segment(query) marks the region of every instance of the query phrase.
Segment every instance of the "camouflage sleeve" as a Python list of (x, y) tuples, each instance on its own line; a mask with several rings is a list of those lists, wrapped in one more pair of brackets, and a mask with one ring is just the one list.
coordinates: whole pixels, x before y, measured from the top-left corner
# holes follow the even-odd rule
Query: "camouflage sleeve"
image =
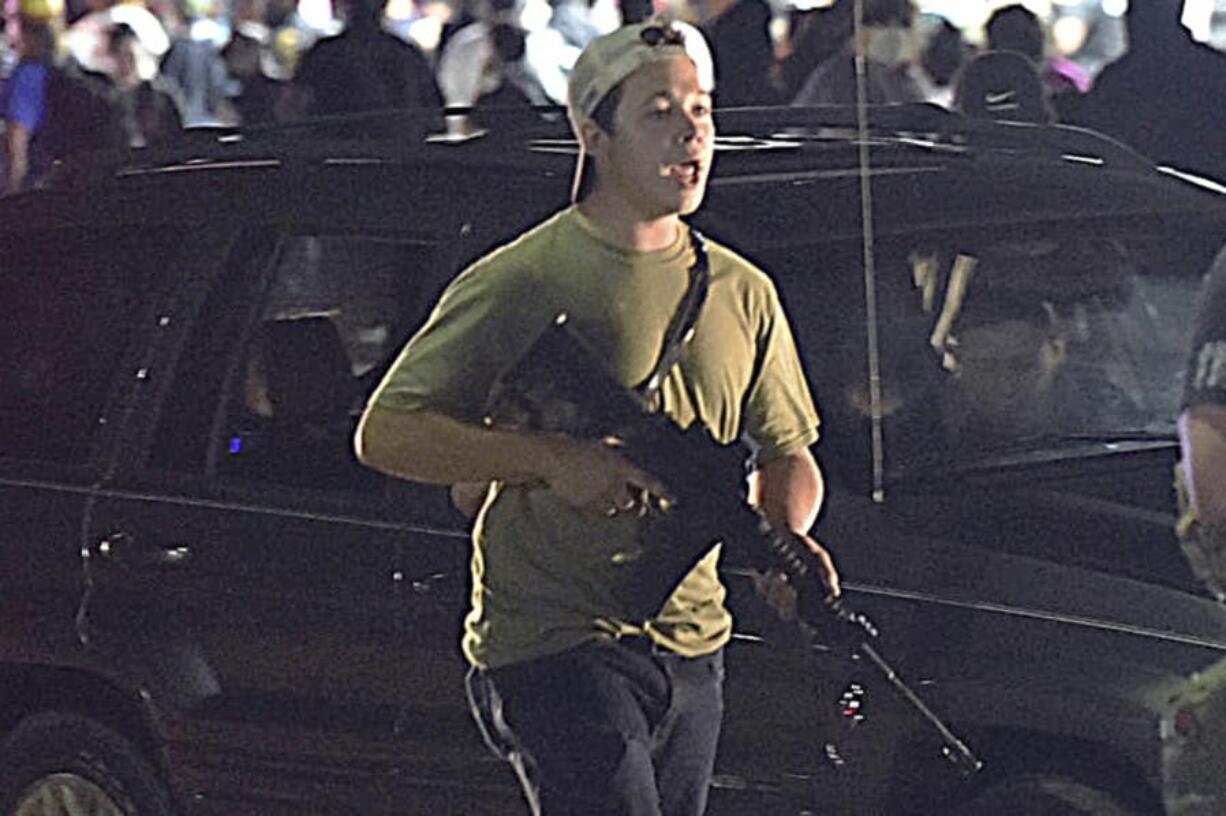
[(1216, 258), (1207, 277), (1200, 301), (1200, 307), (1194, 330), (1190, 357), (1186, 372), (1183, 408), (1205, 403), (1226, 405), (1226, 249)]

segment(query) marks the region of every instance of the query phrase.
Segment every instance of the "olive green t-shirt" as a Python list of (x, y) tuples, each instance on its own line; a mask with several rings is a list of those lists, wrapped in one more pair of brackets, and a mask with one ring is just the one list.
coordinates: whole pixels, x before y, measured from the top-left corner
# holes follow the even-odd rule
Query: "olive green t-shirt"
[[(523, 354), (560, 313), (617, 380), (630, 388), (642, 382), (654, 368), (668, 326), (685, 291), (694, 254), (686, 227), (672, 246), (649, 254), (625, 251), (603, 240), (577, 208), (568, 208), (472, 265), (450, 284), (423, 328), (410, 340), (371, 400), (378, 407), (404, 410), (429, 409), (475, 423), (482, 421), (493, 385)], [(545, 487), (494, 484), (474, 525), (472, 608), (466, 620), (463, 650), (473, 664), (490, 668), (559, 652), (595, 638), (642, 632), (680, 655), (695, 656), (715, 651), (729, 640), (732, 626), (717, 568), (720, 548), (714, 547), (682, 581), (661, 610), (649, 621), (628, 619), (612, 590), (629, 574), (626, 554), (669, 542), (649, 540), (652, 524), (629, 514), (608, 518), (596, 510), (569, 507)], [(663, 410), (684, 428), (698, 420), (721, 442), (733, 442), (743, 433), (757, 445), (759, 464), (816, 442), (818, 420), (786, 319), (770, 279), (732, 251), (708, 241), (711, 272), (709, 294), (696, 323), (694, 336), (661, 388)]]

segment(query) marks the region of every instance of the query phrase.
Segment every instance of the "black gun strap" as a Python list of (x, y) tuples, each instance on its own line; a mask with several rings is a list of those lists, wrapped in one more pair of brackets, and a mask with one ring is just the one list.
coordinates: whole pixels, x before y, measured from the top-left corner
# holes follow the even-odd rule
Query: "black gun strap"
[(710, 274), (709, 261), (705, 237), (697, 230), (690, 228), (690, 237), (695, 259), (688, 272), (688, 286), (666, 332), (661, 353), (651, 374), (634, 390), (647, 405), (651, 405), (666, 376), (679, 359), (707, 296)]

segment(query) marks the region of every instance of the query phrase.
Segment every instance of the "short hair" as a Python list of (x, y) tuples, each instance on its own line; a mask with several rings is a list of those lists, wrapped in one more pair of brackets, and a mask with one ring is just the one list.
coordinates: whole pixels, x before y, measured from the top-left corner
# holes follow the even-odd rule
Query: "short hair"
[(910, 26), (914, 18), (914, 7), (911, 0), (867, 0), (864, 5), (863, 20), (865, 25), (883, 26), (892, 24)]
[[(614, 133), (615, 114), (621, 98), (621, 84), (613, 88), (598, 104), (592, 114), (591, 119), (601, 130), (610, 135)], [(597, 179), (598, 170), (592, 157), (585, 152), (582, 157), (582, 165), (580, 170), (579, 185), (575, 198), (577, 202), (583, 201), (594, 189)]]
[[(613, 135), (613, 120), (617, 112), (618, 103), (622, 100), (622, 86), (618, 85), (608, 92), (592, 112), (592, 121), (598, 127), (609, 135)], [(582, 155), (582, 164), (579, 170), (579, 190), (575, 190), (575, 201), (581, 201), (589, 195), (596, 186), (596, 163), (585, 151)]]
[(1007, 51), (1020, 53), (1036, 62), (1042, 60), (1045, 50), (1045, 32), (1042, 24), (1037, 16), (1020, 3), (998, 8), (989, 18), (985, 27), (988, 50)]
[(942, 19), (931, 33), (920, 57), (921, 66), (937, 85), (943, 87), (951, 85), (966, 58), (966, 46), (959, 29), (947, 20)]
[(593, 111), (591, 118), (603, 131), (610, 134), (614, 132), (616, 111), (620, 102), (622, 86), (618, 85), (609, 91)]

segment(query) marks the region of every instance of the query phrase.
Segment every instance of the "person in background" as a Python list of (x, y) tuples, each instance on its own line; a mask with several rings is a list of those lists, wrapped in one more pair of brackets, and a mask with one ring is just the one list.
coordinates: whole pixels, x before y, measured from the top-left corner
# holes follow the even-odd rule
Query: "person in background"
[(478, 10), (478, 19), (455, 33), (440, 54), (437, 66), (438, 81), (448, 107), (470, 107), (484, 94), (494, 91), (498, 80), (485, 70), (494, 55), (494, 43), (490, 34), (497, 26), (509, 26), (524, 32), (524, 54), (519, 63), (553, 104), (564, 104), (567, 77), (585, 42), (598, 28), (598, 19), (585, 0), (573, 0), (554, 8), (545, 0), (481, 0)]
[(177, 103), (171, 93), (159, 87), (157, 81), (142, 80), (138, 68), (139, 50), (140, 46), (135, 31), (120, 23), (109, 32), (109, 55), (112, 65), (110, 80), (113, 86), (112, 99), (120, 112), (127, 135), (128, 144), (132, 147), (143, 147), (165, 142), (179, 134), (184, 126)]
[(964, 39), (960, 30), (943, 18), (939, 18), (929, 24), (919, 62), (920, 70), (915, 77), (922, 89), (925, 100), (945, 107), (952, 107), (955, 80), (959, 71), (974, 52)]
[(480, 120), (479, 111), (497, 108), (525, 111), (530, 110), (535, 106), (544, 106), (550, 103), (543, 88), (525, 64), (526, 44), (526, 33), (521, 29), (507, 22), (494, 25), (490, 32), (492, 53), (485, 69), (486, 76), (482, 82), (483, 91), (476, 103), (476, 118)]
[(277, 121), (277, 109), (278, 101), (286, 91), (288, 83), (269, 77), (264, 70), (265, 62), (264, 58), (265, 46), (260, 40), (248, 33), (236, 31), (221, 53), (228, 78), (236, 87), (230, 102), (236, 119), (242, 125), (270, 124)]
[(474, 528), (472, 609), (466, 620), (463, 650), (471, 664), (468, 688), (478, 725), (516, 770), (533, 814), (703, 814), (712, 774), (722, 712), (723, 650), (733, 629), (718, 571), (718, 543), (685, 575), (663, 577), (676, 587), (666, 599), (652, 598), (650, 613), (625, 598), (643, 583), (640, 562), (652, 548), (675, 548), (658, 503), (670, 490), (605, 442), (481, 421), (498, 380), (562, 312), (616, 380), (629, 388), (649, 377), (681, 296), (704, 267), (709, 270), (709, 290), (680, 366), (665, 367), (661, 409), (681, 425), (699, 424), (725, 444), (744, 433), (758, 444), (752, 499), (771, 525), (796, 532), (812, 550), (829, 593), (838, 594), (838, 575), (827, 552), (807, 536), (822, 498), (822, 479), (808, 446), (817, 440), (817, 418), (786, 317), (770, 279), (728, 248), (697, 238), (683, 220), (702, 204), (714, 154), (710, 56), (695, 28), (649, 22), (624, 27), (591, 42), (571, 72), (568, 111), (581, 151), (573, 199), (578, 201), (463, 271), (447, 288), (427, 324), (411, 339), (371, 398), (354, 439), (360, 461), (391, 476), (438, 484), (474, 483), (489, 486)]
[(772, 16), (771, 6), (764, 0), (706, 0), (690, 3), (693, 19), (711, 44), (716, 76), (719, 80), (716, 102), (719, 107), (760, 106), (778, 104), (783, 101), (772, 79), (774, 48), (769, 28)]
[(71, 58), (85, 71), (109, 76), (113, 72), (114, 63), (109, 50), (109, 33), (114, 26), (124, 23), (134, 32), (139, 44), (138, 59), (138, 71), (142, 79), (150, 80), (158, 73), (158, 64), (170, 47), (170, 39), (160, 20), (140, 2), (118, 2), (114, 0), (87, 0), (88, 13), (73, 22), (63, 36), (63, 44)]
[(802, 10), (794, 8), (789, 10), (787, 16), (788, 34), (777, 46), (775, 74), (782, 100), (790, 100), (794, 98), (817, 67), (841, 51), (851, 36), (853, 19), (853, 0), (837, 0), (828, 7)]
[(417, 48), (382, 28), (384, 2), (380, 0), (347, 0), (345, 29), (341, 34), (319, 40), (304, 55), (291, 83), (290, 92), (294, 100), (288, 107), (287, 113), (292, 119), (307, 116), (325, 116), (366, 111), (393, 109), (442, 109), (442, 100), (429, 63)]
[(1057, 54), (1049, 54), (1047, 32), (1041, 20), (1031, 11), (1021, 4), (1013, 4), (997, 9), (989, 18), (985, 27), (988, 50), (1015, 52), (1026, 57), (1035, 65), (1053, 108), (1059, 111), (1072, 110), (1078, 103), (1078, 97), (1090, 89), (1092, 81), (1090, 74), (1075, 62)]
[[(910, 0), (867, 0), (864, 12), (864, 26), (861, 36), (866, 59), (867, 101), (872, 104), (921, 102), (925, 98), (912, 73), (915, 47), (913, 25), (914, 11)], [(854, 58), (857, 44), (853, 35), (849, 36), (840, 51), (818, 66), (808, 78), (792, 101), (793, 105), (851, 104), (857, 102), (857, 84)]]
[[(262, 54), (262, 72), (274, 80), (289, 82), (294, 76), (304, 54), (325, 34), (336, 33), (332, 31), (323, 32), (304, 19), (297, 9), (298, 0), (253, 0), (243, 21), (238, 24), (239, 29), (259, 40), (264, 47)], [(344, 11), (343, 2), (334, 4), (339, 11)], [(247, 0), (238, 0), (238, 8), (242, 9)]]
[(1186, 370), (1184, 395), (1178, 424), (1183, 459), (1177, 467), (1176, 482), (1182, 511), (1177, 533), (1194, 572), (1219, 600), (1226, 600), (1226, 249), (1216, 258), (1206, 279), (1195, 324), (1189, 362)]
[(0, 83), (7, 79), (18, 62), (18, 56), (12, 45), (8, 30), (8, 20), (0, 14)]
[(504, 25), (523, 31), (520, 22), (520, 7), (516, 0), (481, 0), (474, 19), (466, 25), (454, 32), (440, 52), (436, 64), (436, 77), (446, 107), (470, 107), (486, 92), (494, 89), (487, 83), (489, 78), (485, 70), (493, 55), (493, 44), (489, 34), (495, 26)]
[(977, 56), (965, 65), (957, 78), (953, 102), (954, 108), (968, 116), (976, 118), (1043, 124), (1053, 121), (1054, 115), (1048, 103), (1047, 94), (1033, 63), (1020, 53), (1008, 51), (988, 51)]
[(1226, 55), (1195, 41), (1181, 23), (1182, 3), (1177, 0), (1147, 0), (1130, 3), (1125, 15), (1129, 47), (1124, 56), (1104, 68), (1070, 122), (1099, 130), (1123, 141), (1156, 162), (1226, 182)]
[(214, 126), (233, 123), (236, 117), (230, 105), (229, 98), (234, 92), (227, 74), (224, 61), (217, 46), (212, 40), (191, 35), (196, 21), (210, 19), (217, 13), (213, 0), (184, 0), (181, 7), (175, 4), (177, 19), (167, 19), (167, 27), (171, 35), (171, 46), (161, 61), (158, 82), (175, 96), (184, 127)]
[(0, 86), (0, 112), (4, 119), (4, 192), (9, 194), (21, 191), (40, 178), (50, 168), (53, 157), (38, 144), (37, 135), (47, 127), (49, 86), (56, 59), (57, 45), (57, 31), (61, 23), (63, 8), (57, 0), (24, 0), (18, 8), (19, 34), (16, 48), (18, 60), (7, 80)]

